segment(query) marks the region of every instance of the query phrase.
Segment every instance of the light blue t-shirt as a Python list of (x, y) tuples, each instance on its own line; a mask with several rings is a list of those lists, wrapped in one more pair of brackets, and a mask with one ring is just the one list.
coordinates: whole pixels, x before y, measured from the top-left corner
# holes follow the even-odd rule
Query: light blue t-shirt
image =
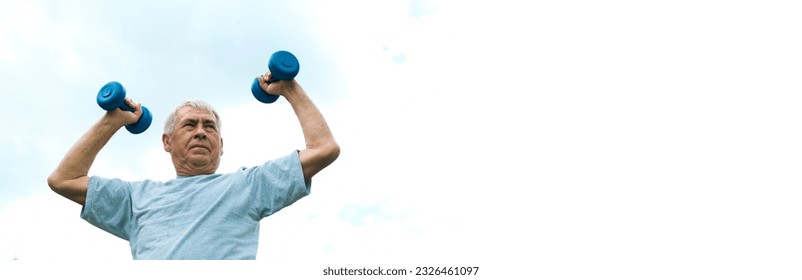
[(150, 181), (128, 182), (117, 179), (108, 179), (95, 176), (90, 177), (85, 206), (81, 212), (81, 217), (90, 223), (114, 235), (129, 241), (133, 259), (255, 259), (257, 252), (260, 220), (291, 204), (310, 193), (311, 184), (305, 184), (298, 151), (252, 168), (243, 168), (233, 173), (180, 177), (166, 182)]

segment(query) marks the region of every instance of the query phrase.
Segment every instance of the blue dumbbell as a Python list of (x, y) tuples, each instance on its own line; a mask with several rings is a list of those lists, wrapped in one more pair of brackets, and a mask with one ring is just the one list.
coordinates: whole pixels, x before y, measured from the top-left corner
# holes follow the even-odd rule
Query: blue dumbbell
[[(287, 51), (279, 51), (272, 54), (268, 63), (268, 68), (273, 78), (267, 82), (272, 82), (282, 80), (291, 80), (299, 73), (299, 63), (296, 57), (291, 53)], [(278, 95), (269, 94), (262, 89), (259, 84), (258, 78), (255, 78), (252, 84), (251, 90), (254, 97), (261, 102), (266, 103), (273, 103), (278, 99)]]
[[(125, 102), (126, 93), (124, 87), (119, 83), (113, 80), (102, 87), (97, 96), (97, 102), (100, 107), (107, 111), (113, 110), (117, 108), (128, 111), (135, 112), (133, 108), (129, 107)], [(130, 133), (137, 134), (141, 133), (148, 129), (152, 121), (152, 116), (149, 110), (145, 106), (141, 106), (143, 112), (139, 120), (135, 123), (124, 126)]]

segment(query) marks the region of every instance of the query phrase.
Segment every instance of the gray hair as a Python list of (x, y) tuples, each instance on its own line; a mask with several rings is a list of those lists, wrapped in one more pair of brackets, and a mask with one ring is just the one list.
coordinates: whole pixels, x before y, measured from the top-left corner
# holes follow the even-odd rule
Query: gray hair
[(175, 123), (177, 119), (177, 114), (180, 109), (184, 107), (192, 107), (192, 108), (204, 110), (213, 114), (216, 120), (217, 128), (218, 132), (220, 132), (222, 127), (220, 118), (216, 110), (210, 105), (204, 101), (200, 100), (189, 100), (185, 101), (175, 108), (168, 116), (165, 121), (164, 128), (164, 134), (170, 135), (173, 131)]

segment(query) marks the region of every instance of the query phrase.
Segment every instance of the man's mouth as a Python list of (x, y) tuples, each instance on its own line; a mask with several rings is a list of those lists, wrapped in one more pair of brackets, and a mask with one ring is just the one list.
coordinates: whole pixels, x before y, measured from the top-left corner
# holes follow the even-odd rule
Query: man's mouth
[(205, 146), (201, 145), (192, 145), (191, 147), (190, 145), (190, 150), (196, 148), (200, 148), (204, 149), (209, 150), (209, 148)]

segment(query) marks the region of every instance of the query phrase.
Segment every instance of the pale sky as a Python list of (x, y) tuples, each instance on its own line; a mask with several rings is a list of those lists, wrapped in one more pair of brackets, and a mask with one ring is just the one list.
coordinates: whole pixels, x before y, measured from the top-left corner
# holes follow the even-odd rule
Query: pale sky
[[(145, 265), (193, 271), (188, 276), (226, 276), (227, 269), (281, 279), (319, 279), (326, 268), (414, 268), (418, 266), (479, 266), (475, 279), (623, 279), (798, 278), (802, 247), (800, 170), (802, 163), (801, 105), (802, 7), (792, 1), (575, 1), (453, 1), (431, 0), (365, 1), (2, 1), (0, 8), (0, 118), (6, 120), (0, 150), (0, 254), (0, 265), (19, 275), (50, 275), (36, 264), (104, 263), (124, 270)], [(220, 111), (225, 152), (218, 172), (225, 173), (280, 157), (304, 145), (300, 127), (286, 99), (267, 106), (254, 99), (248, 89), (255, 76), (264, 73), (270, 53), (280, 50), (293, 51), (302, 65), (297, 79), (323, 113), (342, 149), (341, 158), (314, 178), (311, 195), (263, 220), (257, 261), (245, 264), (131, 264), (128, 243), (80, 220), (80, 206), (50, 191), (45, 180), (71, 146), (103, 113), (94, 100), (99, 88), (110, 80), (122, 82), (130, 97), (148, 107), (155, 117), (149, 130), (136, 136), (121, 129), (99, 154), (89, 174), (128, 180), (168, 180), (176, 176), (160, 141), (165, 116), (184, 99), (205, 99)]]

